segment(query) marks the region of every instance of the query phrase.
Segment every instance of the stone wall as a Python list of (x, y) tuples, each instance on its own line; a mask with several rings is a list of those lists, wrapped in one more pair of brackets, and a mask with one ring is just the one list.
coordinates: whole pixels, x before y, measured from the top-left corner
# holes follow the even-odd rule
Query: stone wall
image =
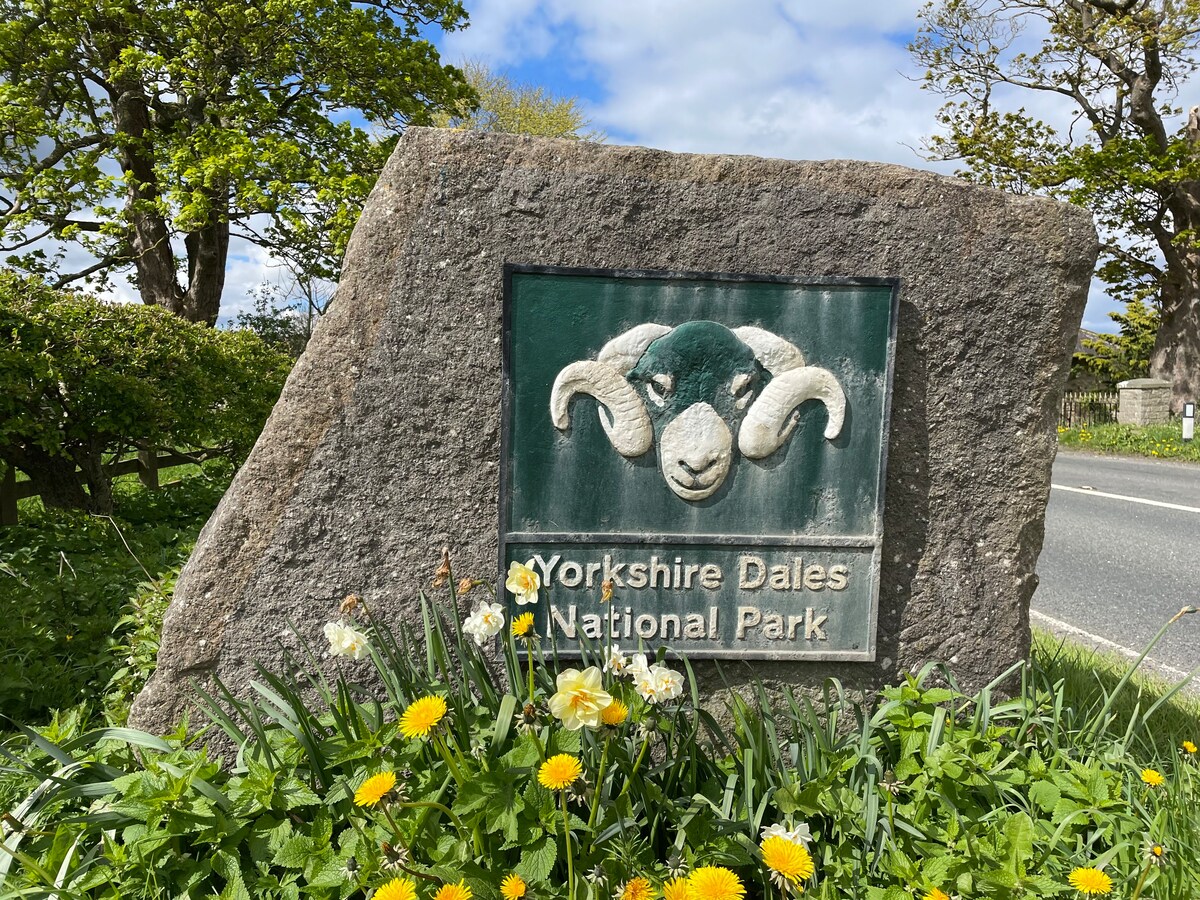
[(1150, 378), (1127, 380), (1118, 384), (1119, 397), (1117, 419), (1118, 423), (1138, 426), (1166, 424), (1170, 416), (1171, 386), (1170, 382)]

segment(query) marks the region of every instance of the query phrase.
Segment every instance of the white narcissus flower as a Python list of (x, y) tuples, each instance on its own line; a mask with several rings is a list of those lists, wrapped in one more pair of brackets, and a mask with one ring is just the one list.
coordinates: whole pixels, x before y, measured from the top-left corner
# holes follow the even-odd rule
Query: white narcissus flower
[(655, 675), (657, 686), (662, 699), (669, 700), (676, 699), (682, 695), (684, 680), (682, 674), (666, 667), (656, 666), (652, 669)]
[(602, 675), (599, 668), (592, 666), (582, 671), (567, 669), (559, 674), (556, 682), (558, 690), (549, 700), (549, 708), (552, 715), (561, 720), (567, 730), (573, 731), (585, 726), (596, 728), (600, 725), (602, 711), (609, 706), (614, 698), (602, 689)]
[(540, 576), (528, 565), (523, 565), (515, 561), (511, 561), (505, 584), (506, 589), (514, 594), (517, 605), (535, 604), (538, 600), (538, 593), (540, 586)]
[(324, 634), (329, 643), (329, 653), (334, 656), (345, 656), (357, 661), (367, 652), (369, 644), (367, 635), (342, 622), (327, 622), (324, 628)]
[(482, 645), (499, 633), (504, 624), (504, 613), (503, 606), (499, 603), (481, 602), (463, 624), (463, 631), (471, 636), (475, 641), (477, 645)]
[(625, 668), (625, 673), (629, 675), (632, 680), (637, 681), (640, 674), (643, 675), (649, 671), (649, 667), (646, 654), (644, 653), (638, 653), (633, 655), (630, 661)]
[(800, 822), (793, 829), (789, 830), (783, 825), (778, 823), (762, 828), (760, 842), (772, 837), (780, 837), (790, 842), (807, 848), (812, 839), (810, 828), (806, 823)]
[(613, 644), (610, 651), (607, 659), (603, 667), (604, 671), (611, 671), (618, 675), (622, 674), (630, 664), (629, 658), (623, 655), (618, 644)]
[(653, 704), (679, 697), (682, 693), (683, 685), (683, 678), (681, 674), (663, 666), (655, 664), (651, 666), (637, 668), (633, 673), (634, 686), (637, 691), (648, 703)]

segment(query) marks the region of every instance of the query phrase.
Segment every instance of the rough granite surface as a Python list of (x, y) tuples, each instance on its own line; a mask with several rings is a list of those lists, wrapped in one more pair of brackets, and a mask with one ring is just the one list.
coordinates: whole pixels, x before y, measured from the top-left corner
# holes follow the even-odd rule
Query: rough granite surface
[(733, 156), (683, 155), (638, 148), (414, 128), (404, 135), (374, 190), (354, 234), (335, 302), (294, 371), (255, 448), (202, 533), (166, 616), (156, 674), (135, 702), (133, 723), (149, 729), (168, 729), (189, 704), (191, 679), (203, 684), (217, 675), (236, 692), (247, 690), (256, 663), (279, 668), (291, 620), (317, 645), (342, 596), (354, 591), (392, 621), (417, 618), (417, 593), (427, 588), (443, 545), (452, 549), (456, 574), (495, 578), (500, 414), (502, 265), (506, 262), (542, 265), (817, 276), (897, 276), (902, 282), (887, 479), (877, 663), (726, 664), (727, 676), (817, 686), (828, 675), (868, 689), (933, 660), (945, 661), (966, 689), (982, 686), (1025, 655), (1055, 442), (1056, 413), (1098, 248), (1089, 213), (1064, 204), (1014, 196), (894, 165), (843, 161), (797, 162)]

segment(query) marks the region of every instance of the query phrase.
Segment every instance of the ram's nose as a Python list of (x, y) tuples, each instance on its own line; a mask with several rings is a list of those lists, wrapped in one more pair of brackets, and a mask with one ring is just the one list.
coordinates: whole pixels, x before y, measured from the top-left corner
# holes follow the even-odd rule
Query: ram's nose
[(692, 450), (683, 454), (678, 461), (680, 468), (692, 476), (699, 477), (709, 470), (720, 461), (722, 454), (718, 448), (706, 447), (697, 447)]
[(687, 500), (698, 500), (709, 496), (717, 490), (726, 478), (732, 461), (732, 433), (729, 427), (709, 403), (694, 403), (664, 428), (660, 440), (661, 467), (669, 487), (679, 496)]

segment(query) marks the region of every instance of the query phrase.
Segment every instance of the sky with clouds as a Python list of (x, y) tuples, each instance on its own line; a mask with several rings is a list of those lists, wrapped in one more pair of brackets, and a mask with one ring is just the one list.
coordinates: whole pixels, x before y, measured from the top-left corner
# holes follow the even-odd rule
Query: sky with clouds
[[(577, 97), (596, 127), (613, 143), (636, 144), (674, 151), (738, 153), (796, 159), (857, 158), (953, 172), (953, 165), (926, 163), (916, 150), (933, 125), (940, 98), (920, 88), (919, 75), (906, 49), (915, 32), (920, 0), (742, 0), (737, 4), (716, 0), (467, 0), (470, 27), (435, 38), (447, 62), (475, 60), (518, 81), (541, 85), (558, 94)], [(248, 290), (265, 281), (278, 281), (281, 275), (264, 253), (243, 244), (233, 250), (223, 318), (249, 306)], [(1104, 313), (1117, 308), (1095, 283), (1084, 321), (1084, 327), (1111, 332), (1113, 325)], [(1051, 122), (1066, 112), (1037, 108)]]
[[(736, 4), (715, 0), (479, 0), (468, 4), (471, 26), (439, 41), (448, 61), (477, 60), (518, 80), (543, 85), (561, 95), (577, 96), (597, 127), (612, 141), (675, 151), (737, 153), (794, 159), (848, 158), (888, 162), (952, 173), (953, 165), (928, 163), (917, 152), (932, 127), (941, 98), (920, 88), (920, 74), (907, 52), (924, 0), (744, 0)], [(1115, 330), (1106, 312), (1119, 309), (1094, 283), (1083, 327), (1106, 331)], [(1054, 99), (1038, 96), (1020, 101), (1048, 121), (1062, 121), (1071, 110), (1053, 107)]]

